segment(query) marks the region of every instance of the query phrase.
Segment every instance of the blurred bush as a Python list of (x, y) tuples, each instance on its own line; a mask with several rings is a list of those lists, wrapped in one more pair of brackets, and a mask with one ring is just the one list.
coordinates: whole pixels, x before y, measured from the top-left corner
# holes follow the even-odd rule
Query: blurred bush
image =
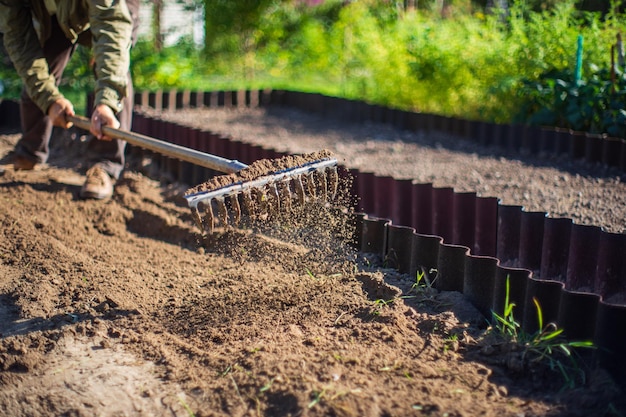
[[(207, 9), (205, 44), (199, 47), (190, 38), (181, 38), (176, 45), (157, 49), (150, 39), (141, 39), (132, 51), (132, 71), (136, 90), (177, 89), (213, 90), (273, 88), (312, 92), (360, 100), (402, 109), (497, 122), (523, 121), (529, 123), (552, 123), (546, 114), (551, 111), (553, 123), (562, 123), (561, 111), (548, 105), (565, 107), (592, 88), (595, 99), (611, 90), (604, 85), (606, 72), (611, 66), (609, 52), (616, 34), (626, 30), (626, 18), (616, 11), (603, 14), (578, 10), (576, 0), (545, 3), (508, 0), (504, 9), (477, 7), (470, 1), (446, 1), (443, 7), (427, 6), (404, 10), (404, 2), (365, 0), (352, 2), (341, 0), (311, 1), (245, 0), (230, 2), (212, 0), (201, 2)], [(89, 50), (79, 48), (69, 64), (61, 90), (79, 101), (92, 86), (93, 79), (89, 65)], [(547, 98), (558, 90), (549, 78), (568, 82), (576, 64), (576, 47), (579, 34), (585, 38), (582, 69), (586, 85), (557, 85), (568, 93), (562, 102)], [(4, 55), (0, 67), (3, 96), (18, 97), (21, 85)], [(600, 117), (620, 119), (620, 108), (615, 112), (571, 125), (601, 130)], [(608, 109), (619, 106), (619, 99), (602, 96)], [(579, 117), (584, 119), (590, 112), (581, 109)]]

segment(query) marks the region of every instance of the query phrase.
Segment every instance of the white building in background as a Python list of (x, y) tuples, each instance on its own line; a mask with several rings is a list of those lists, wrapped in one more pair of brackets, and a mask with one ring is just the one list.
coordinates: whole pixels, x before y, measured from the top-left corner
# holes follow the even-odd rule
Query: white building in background
[[(191, 36), (196, 44), (203, 44), (204, 40), (204, 18), (202, 10), (192, 11), (188, 11), (184, 9), (184, 5), (175, 0), (163, 0), (163, 9), (161, 15), (161, 28), (164, 42), (164, 46), (170, 46), (175, 44), (180, 37), (187, 36)], [(140, 22), (139, 36), (148, 37), (152, 36), (151, 30), (153, 10), (153, 1), (141, 1), (140, 12)]]

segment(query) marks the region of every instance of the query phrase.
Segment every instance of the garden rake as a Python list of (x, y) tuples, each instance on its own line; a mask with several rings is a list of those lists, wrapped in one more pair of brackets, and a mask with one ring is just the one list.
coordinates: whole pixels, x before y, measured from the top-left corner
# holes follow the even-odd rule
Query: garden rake
[[(112, 138), (123, 140), (133, 145), (170, 157), (227, 174), (215, 177), (206, 182), (188, 190), (184, 196), (199, 227), (206, 233), (212, 233), (216, 225), (240, 224), (242, 216), (242, 207), (249, 216), (257, 218), (269, 218), (282, 211), (290, 211), (294, 202), (301, 205), (312, 199), (333, 200), (337, 194), (339, 179), (337, 169), (337, 161), (328, 150), (299, 156), (286, 156), (278, 159), (257, 161), (250, 165), (235, 160), (231, 160), (136, 133), (105, 126), (102, 132)], [(67, 119), (78, 127), (88, 131), (90, 127), (90, 120), (81, 116), (72, 116)]]

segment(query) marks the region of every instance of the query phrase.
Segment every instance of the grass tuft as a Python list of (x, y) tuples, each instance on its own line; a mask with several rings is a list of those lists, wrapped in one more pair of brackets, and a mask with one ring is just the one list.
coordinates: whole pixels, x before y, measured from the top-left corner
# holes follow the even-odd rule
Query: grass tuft
[(576, 348), (595, 348), (592, 341), (571, 341), (566, 339), (563, 334), (563, 329), (558, 328), (555, 323), (544, 323), (542, 308), (537, 299), (533, 297), (533, 301), (537, 314), (538, 331), (531, 333), (525, 332), (514, 316), (515, 303), (510, 301), (510, 286), (509, 277), (507, 277), (506, 284), (505, 304), (503, 314), (492, 313), (499, 336), (515, 346), (517, 350), (521, 352), (522, 367), (532, 367), (536, 365), (547, 365), (550, 370), (559, 372), (564, 381), (564, 388), (575, 388), (579, 382), (584, 383), (586, 379), (586, 375), (579, 362)]

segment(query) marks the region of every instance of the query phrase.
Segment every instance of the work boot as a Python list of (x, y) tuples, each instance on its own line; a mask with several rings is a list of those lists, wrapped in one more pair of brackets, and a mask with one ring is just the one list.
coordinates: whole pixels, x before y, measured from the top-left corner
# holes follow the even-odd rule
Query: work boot
[(30, 159), (20, 156), (16, 156), (14, 157), (13, 166), (15, 171), (23, 170), (26, 171), (34, 170), (37, 163), (34, 161)]
[(87, 171), (86, 176), (86, 180), (80, 191), (80, 197), (86, 199), (100, 199), (98, 200), (106, 199), (112, 196), (113, 192), (113, 181), (109, 174), (100, 167), (98, 166), (94, 166)]
[(31, 170), (35, 169), (38, 164), (37, 162), (31, 159), (25, 158), (27, 157), (17, 155), (15, 151), (11, 151), (0, 159), (0, 164), (5, 170), (11, 165), (13, 166), (13, 170), (17, 171), (22, 170)]

